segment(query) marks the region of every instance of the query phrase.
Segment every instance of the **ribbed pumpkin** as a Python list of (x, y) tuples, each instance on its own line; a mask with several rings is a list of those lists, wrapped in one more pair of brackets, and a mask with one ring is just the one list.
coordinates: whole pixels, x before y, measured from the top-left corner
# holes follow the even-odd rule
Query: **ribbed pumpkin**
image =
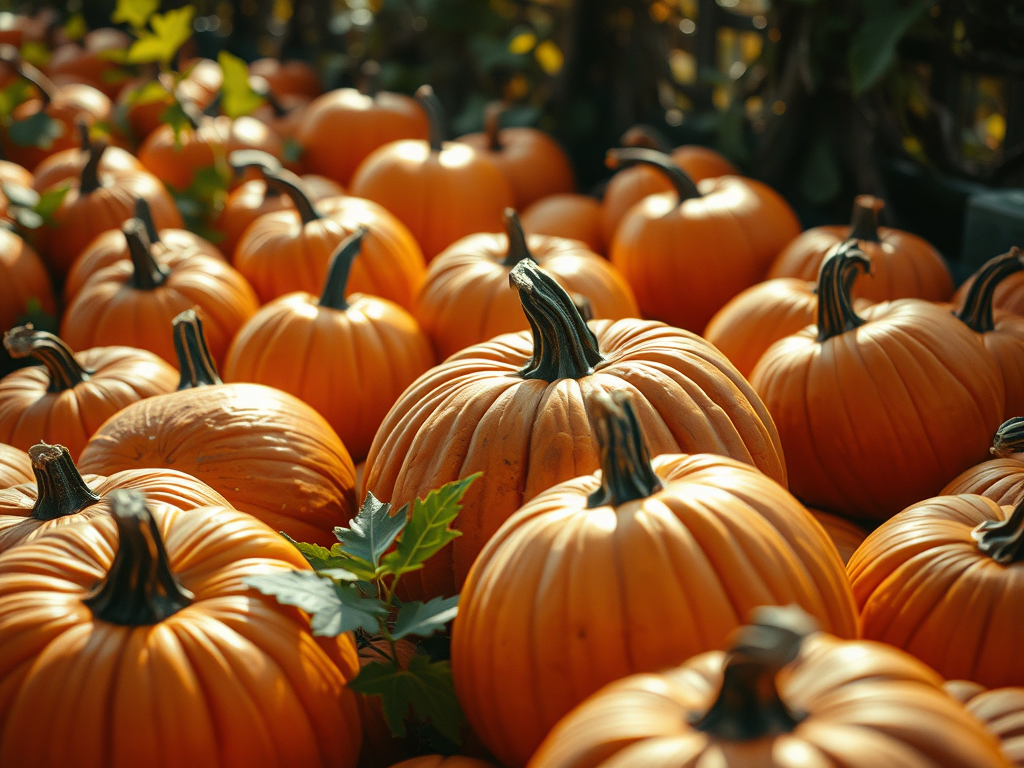
[(987, 730), (999, 739), (1004, 756), (1017, 768), (1024, 768), (1024, 688), (1019, 687), (988, 690), (978, 684), (967, 681), (949, 681), (944, 686), (946, 691), (954, 698), (964, 704), (968, 711), (984, 724)]
[[(63, 150), (49, 156), (36, 167), (30, 186), (38, 192), (44, 192), (59, 184), (79, 177), (94, 152), (94, 143), (90, 136), (89, 126), (83, 119), (77, 123), (79, 146)], [(126, 171), (137, 171), (144, 170), (142, 164), (128, 151), (115, 146), (108, 146), (102, 153), (98, 169), (100, 173), (114, 174)]]
[(93, 274), (84, 284), (68, 307), (62, 322), (62, 336), (74, 347), (122, 344), (149, 350), (170, 362), (176, 361), (173, 338), (168, 329), (176, 314), (192, 307), (198, 307), (207, 326), (210, 349), (215, 360), (222, 361), (233, 338), (239, 329), (258, 309), (258, 299), (246, 280), (223, 259), (211, 256), (198, 247), (190, 246), (180, 250), (152, 249), (143, 221), (134, 218), (122, 226), (131, 260), (121, 260)]
[(798, 221), (786, 202), (767, 186), (751, 179), (729, 176), (694, 182), (665, 155), (649, 149), (610, 150), (609, 161), (620, 166), (640, 163), (660, 171), (672, 182), (676, 191), (648, 196), (628, 211), (611, 242), (610, 259), (634, 289), (640, 308), (646, 316), (698, 332), (702, 331), (712, 316), (739, 292), (758, 282), (779, 250), (800, 231)]
[(862, 635), (907, 650), (948, 679), (968, 679), (989, 687), (1024, 686), (1024, 659), (1018, 651), (1024, 638), (1020, 607), (1024, 602), (1024, 501), (1007, 507), (979, 495), (937, 496), (909, 507), (872, 532), (850, 560), (847, 568), (859, 612)]
[[(25, 188), (31, 188), (34, 180), (33, 174), (18, 164), (4, 160), (0, 160), (0, 185), (4, 186), (9, 185)], [(8, 206), (9, 202), (4, 191), (0, 188), (0, 215), (8, 219)]]
[(949, 270), (939, 253), (923, 239), (913, 234), (893, 228), (878, 227), (878, 215), (884, 204), (883, 200), (867, 195), (856, 197), (850, 226), (826, 226), (814, 228), (799, 235), (780, 252), (768, 272), (768, 278), (793, 277), (805, 280), (814, 280), (824, 258), (852, 237), (872, 261), (872, 274), (859, 282), (853, 295), (878, 302), (903, 298), (918, 298), (933, 301), (946, 301), (953, 293), (953, 283)]
[(857, 635), (856, 616), (840, 558), (823, 530), (786, 490), (748, 464), (712, 455), (661, 455), (651, 463), (630, 394), (617, 390), (591, 400), (601, 448), (601, 472), (560, 484), (527, 503), (497, 531), (475, 562), (461, 594), (452, 643), (453, 676), (460, 702), (477, 735), (505, 765), (524, 765), (554, 723), (601, 686), (630, 674), (659, 670), (720, 646), (755, 606), (797, 603), (819, 618), (827, 629), (846, 638)]
[(823, 263), (818, 285), (818, 323), (771, 346), (756, 365), (750, 380), (777, 425), (787, 457), (791, 491), (809, 505), (856, 518), (885, 519), (914, 502), (937, 493), (949, 479), (981, 459), (1002, 416), (1004, 391), (1000, 370), (976, 334), (948, 312), (926, 301), (908, 299), (872, 306), (861, 317), (853, 310), (848, 277), (850, 262), (867, 267), (868, 259), (851, 239)]
[(521, 209), (549, 195), (571, 193), (575, 190), (575, 179), (572, 167), (566, 153), (550, 134), (532, 127), (518, 127), (502, 128), (501, 121), (507, 105), (496, 101), (485, 110), (485, 132), (462, 135), (456, 141), (468, 144), (495, 163), (505, 176), (511, 188), (515, 207)]
[(227, 382), (245, 381), (268, 385), (292, 394), (315, 408), (334, 428), (356, 462), (364, 459), (381, 422), (407, 386), (435, 363), (429, 340), (409, 313), (392, 302), (358, 292), (346, 298), (348, 276), (368, 231), (361, 228), (337, 248), (320, 297), (304, 292), (289, 294), (268, 303), (241, 328), (230, 350), (223, 371)]
[(246, 228), (235, 249), (233, 259), (235, 266), (252, 284), (263, 303), (295, 291), (319, 292), (324, 284), (332, 255), (337, 246), (363, 225), (371, 233), (361, 258), (354, 266), (347, 290), (383, 297), (409, 309), (423, 279), (426, 267), (419, 246), (406, 227), (380, 205), (355, 197), (328, 198), (315, 206), (298, 177), (286, 170), (276, 171), (264, 171), (269, 184), (275, 185), (292, 200), (295, 208), (263, 214)]
[(597, 393), (621, 388), (636, 393), (638, 414), (654, 454), (712, 452), (750, 463), (784, 484), (787, 474), (773, 423), (747, 383), (715, 348), (690, 333), (655, 322), (632, 319), (584, 323), (566, 292), (531, 261), (522, 261), (509, 273), (533, 331), (501, 336), (456, 354), (418, 379), (397, 402), (382, 425), (368, 456), (363, 488), (398, 508), (449, 481), (484, 471), (463, 498), (463, 510), (454, 525), (464, 534), (435, 556), (421, 570), (402, 578), (410, 591), (431, 596), (456, 593), (485, 542), (522, 503), (558, 483), (598, 469), (597, 446), (586, 406)]
[(430, 264), (415, 305), (415, 316), (431, 340), (441, 360), (471, 345), (487, 341), (498, 335), (529, 329), (529, 325), (516, 293), (509, 290), (509, 273), (522, 259), (530, 260), (538, 264), (566, 290), (586, 297), (596, 318), (615, 320), (640, 316), (632, 290), (610, 264), (577, 241), (539, 235), (525, 236), (515, 211), (509, 208), (504, 214), (505, 234), (479, 234), (468, 236), (451, 245)]
[(844, 640), (814, 630), (813, 622), (791, 609), (760, 608), (751, 616), (752, 623), (735, 634), (726, 652), (715, 651), (693, 658), (681, 667), (657, 674), (631, 676), (605, 687), (558, 724), (529, 763), (529, 768), (675, 768), (686, 766), (725, 768), (802, 768), (833, 766), (848, 768), (1009, 768), (996, 741), (965, 709), (942, 691), (942, 679), (910, 656), (877, 643)]
[(602, 233), (600, 216), (601, 204), (596, 198), (580, 194), (558, 194), (543, 198), (533, 203), (522, 212), (521, 218), (524, 230), (529, 234), (538, 234), (568, 238), (583, 242), (594, 252), (603, 255), (607, 253), (607, 244)]
[(65, 445), (73, 456), (78, 456), (87, 441), (106, 419), (132, 403), (148, 397), (173, 391), (179, 376), (172, 367), (152, 353), (128, 347), (103, 347), (83, 350), (76, 354), (58, 337), (28, 325), (16, 327), (4, 334), (4, 347), (13, 358), (33, 357), (44, 364), (16, 370), (0, 380), (0, 441), (26, 450), (40, 441)]
[(413, 758), (395, 764), (390, 768), (496, 768), (494, 764), (474, 758), (456, 755), (448, 757), (441, 755), (428, 755)]
[[(181, 512), (129, 490), (113, 493), (113, 515), (62, 528), (0, 555), (0, 764), (28, 768), (134, 768), (140, 766), (261, 765), (354, 768), (359, 748), (359, 717), (354, 698), (345, 685), (358, 671), (354, 644), (349, 634), (329, 639), (312, 637), (306, 616), (248, 588), (243, 581), (249, 576), (308, 567), (300, 553), (274, 531), (248, 515), (223, 507)], [(53, 738), (53, 726), (83, 738)]]
[(222, 384), (202, 337), (202, 325), (193, 310), (182, 313), (174, 322), (174, 341), (180, 358), (181, 380), (178, 391), (125, 409), (107, 421), (91, 438), (78, 463), (82, 471), (108, 475), (130, 468), (167, 467), (189, 473), (217, 490), (236, 508), (250, 513), (301, 542), (336, 543), (332, 528), (347, 522), (355, 513), (354, 470), (348, 451), (327, 422), (312, 408), (286, 392), (256, 384)]
[(0, 490), (23, 483), (31, 482), (33, 478), (32, 461), (26, 452), (5, 443), (0, 442)]
[(51, 281), (43, 263), (34, 249), (9, 226), (0, 225), (0, 329), (9, 329), (30, 311), (37, 309), (51, 316), (56, 316), (56, 305)]
[(222, 496), (207, 485), (184, 473), (166, 469), (127, 470), (108, 477), (92, 475), (82, 477), (65, 446), (41, 443), (29, 449), (35, 480), (0, 491), (0, 553), (45, 534), (57, 527), (103, 515), (109, 515), (111, 508), (110, 493), (120, 489), (134, 489), (144, 493), (149, 500), (174, 507), (182, 511), (211, 506), (230, 506)]
[(976, 494), (984, 496), (1001, 505), (1014, 504), (1024, 496), (1024, 417), (1013, 417), (1004, 422), (995, 433), (990, 451), (995, 458), (983, 462), (965, 471), (948, 483), (942, 491), (941, 495)]
[(351, 194), (379, 203), (406, 225), (418, 242), (428, 262), (459, 238), (480, 232), (501, 232), (503, 210), (513, 205), (513, 192), (502, 171), (484, 154), (463, 143), (446, 142), (443, 109), (428, 85), (417, 90), (417, 95), (430, 117), (430, 140), (408, 140), (392, 142), (377, 149), (362, 162), (353, 177), (350, 188)]
[(847, 564), (850, 558), (869, 533), (856, 523), (840, 516), (814, 509), (808, 510), (824, 529), (835, 546), (843, 563)]

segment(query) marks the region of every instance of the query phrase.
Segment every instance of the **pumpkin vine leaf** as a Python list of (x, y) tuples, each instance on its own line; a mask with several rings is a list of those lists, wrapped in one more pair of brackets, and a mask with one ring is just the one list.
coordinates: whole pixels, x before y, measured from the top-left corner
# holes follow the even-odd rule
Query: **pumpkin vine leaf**
[(160, 0), (117, 0), (116, 6), (111, 18), (113, 25), (126, 23), (135, 29), (143, 29), (151, 17), (159, 8)]
[(12, 122), (7, 129), (8, 137), (13, 144), (25, 147), (35, 147), (46, 150), (52, 146), (54, 141), (62, 136), (66, 130), (63, 123), (49, 116), (43, 109), (26, 118)]
[(391, 633), (391, 637), (396, 640), (411, 635), (423, 637), (428, 637), (441, 630), (457, 616), (459, 595), (446, 598), (436, 597), (426, 602), (416, 601), (406, 603), (402, 605), (397, 614)]
[(221, 111), (229, 117), (236, 118), (250, 114), (265, 103), (265, 99), (252, 88), (249, 82), (249, 71), (245, 61), (223, 50), (218, 54), (218, 61), (223, 74), (223, 80), (221, 88)]
[(301, 571), (287, 571), (250, 576), (244, 579), (245, 583), (262, 593), (273, 597), (280, 603), (297, 607), (310, 615), (313, 634), (321, 636), (336, 636), (345, 632), (362, 629), (368, 632), (379, 631), (380, 619), (388, 613), (387, 607), (378, 599), (364, 597), (353, 585), (336, 583), (313, 572)]
[(195, 9), (191, 4), (183, 7), (171, 10), (163, 14), (153, 14), (148, 19), (151, 30), (143, 29), (138, 30), (138, 39), (130, 46), (125, 61), (130, 64), (159, 63), (164, 66), (169, 66), (178, 50), (192, 35), (192, 26)]
[(334, 532), (344, 553), (351, 557), (359, 559), (375, 569), (380, 564), (380, 558), (392, 545), (407, 523), (405, 514), (390, 515), (391, 504), (380, 501), (369, 491), (356, 517), (352, 519), (348, 527), (335, 527)]

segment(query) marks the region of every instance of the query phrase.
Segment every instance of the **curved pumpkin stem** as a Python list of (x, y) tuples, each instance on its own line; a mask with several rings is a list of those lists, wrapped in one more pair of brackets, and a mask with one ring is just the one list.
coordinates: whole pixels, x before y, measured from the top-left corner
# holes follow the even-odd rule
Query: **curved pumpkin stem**
[(89, 125), (83, 118), (79, 117), (75, 122), (76, 130), (79, 136), (80, 148), (82, 152), (92, 152), (92, 143), (90, 133)]
[(135, 199), (134, 210), (134, 218), (142, 222), (144, 226), (148, 240), (152, 246), (161, 242), (159, 234), (153, 218), (151, 209), (147, 200), (141, 196)]
[(78, 513), (100, 501), (100, 496), (94, 493), (85, 482), (65, 446), (40, 443), (30, 448), (29, 452), (38, 491), (31, 518), (42, 521), (53, 520)]
[(176, 355), (178, 359), (181, 378), (177, 390), (180, 391), (206, 385), (218, 385), (223, 383), (217, 372), (204, 335), (201, 321), (194, 309), (188, 309), (176, 316), (172, 322)]
[(51, 79), (35, 66), (24, 60), (18, 48), (9, 44), (1, 44), (0, 49), (0, 60), (10, 65), (17, 73), (21, 77), (35, 86), (40, 93), (40, 97), (45, 109), (54, 99), (57, 88)]
[(249, 76), (248, 83), (253, 92), (265, 100), (272, 110), (277, 118), (285, 117), (288, 113), (274, 93), (268, 81), (263, 76)]
[(152, 253), (151, 246), (144, 222), (139, 219), (130, 219), (122, 225), (122, 230), (127, 242), (133, 267), (133, 274), (131, 278), (131, 286), (139, 290), (154, 290), (163, 284), (167, 279), (169, 272), (157, 263)]
[(85, 195), (92, 193), (101, 187), (99, 175), (99, 166), (108, 145), (104, 140), (98, 140), (90, 145), (89, 157), (81, 172), (79, 190), (80, 194)]
[(675, 164), (667, 154), (650, 149), (640, 148), (630, 148), (626, 149), (609, 149), (606, 158), (606, 165), (613, 170), (639, 164), (650, 166), (664, 174), (672, 184), (681, 202), (687, 199), (702, 197), (694, 181), (681, 169)]
[(1011, 274), (1024, 270), (1024, 254), (1018, 247), (1011, 247), (1009, 252), (993, 258), (980, 268), (966, 296), (962, 307), (953, 314), (976, 332), (983, 333), (994, 329), (993, 308), (993, 301), (996, 288), (1001, 281)]
[(651, 149), (666, 154), (670, 154), (673, 148), (666, 137), (662, 133), (652, 126), (639, 124), (628, 129), (620, 139), (620, 143), (623, 147)]
[(859, 317), (854, 310), (850, 291), (853, 283), (851, 272), (855, 275), (858, 268), (870, 273), (870, 259), (856, 246), (856, 241), (851, 239), (841, 244), (836, 251), (822, 262), (817, 285), (818, 305), (818, 343), (863, 325), (866, 321)]
[(90, 608), (95, 619), (122, 626), (146, 626), (156, 624), (191, 604), (195, 599), (193, 594), (182, 586), (171, 570), (164, 544), (157, 525), (146, 505), (144, 495), (136, 490), (115, 490), (110, 495), (113, 516), (118, 530), (118, 549), (108, 573), (82, 601)]
[(502, 117), (507, 110), (508, 106), (504, 101), (493, 101), (487, 105), (484, 116), (485, 132), (488, 148), (493, 152), (500, 152), (503, 148), (500, 138), (501, 124)]
[(878, 225), (878, 215), (885, 205), (883, 200), (870, 195), (860, 195), (855, 198), (851, 220), (851, 228), (848, 238), (871, 242), (879, 242)]
[(1024, 451), (1024, 417), (1013, 417), (1003, 422), (995, 433), (990, 451), (994, 455), (1001, 458), (1006, 458)]
[(305, 185), (297, 175), (283, 168), (273, 169), (263, 167), (262, 172), (269, 188), (275, 188), (279, 194), (285, 194), (292, 200), (304, 226), (322, 218), (316, 210), (305, 189)]
[(1000, 521), (984, 521), (972, 531), (972, 536), (977, 542), (978, 549), (999, 563), (1004, 565), (1024, 561), (1024, 500), (1020, 500), (1009, 517)]
[(349, 307), (345, 295), (353, 261), (361, 252), (362, 242), (369, 229), (365, 226), (361, 225), (357, 230), (340, 244), (333, 254), (324, 288), (319, 301), (319, 306), (345, 312)]
[(49, 332), (36, 330), (32, 324), (18, 326), (5, 333), (3, 340), (4, 346), (12, 358), (19, 359), (31, 356), (41, 361), (46, 367), (50, 381), (47, 391), (51, 393), (57, 393), (71, 389), (78, 384), (87, 381), (91, 378), (91, 372), (81, 367), (70, 348), (57, 336)]
[(796, 728), (803, 716), (790, 710), (780, 698), (776, 682), (778, 673), (797, 658), (804, 638), (818, 629), (814, 620), (798, 607), (763, 606), (754, 610), (752, 624), (741, 628), (736, 632), (726, 658), (721, 687), (718, 696), (707, 712), (692, 724), (695, 728), (727, 741), (747, 741), (790, 732)]
[(580, 315), (582, 320), (586, 323), (594, 319), (594, 315), (592, 305), (588, 298), (581, 294), (573, 292), (569, 295), (573, 303)]
[(511, 268), (524, 259), (534, 260), (526, 242), (526, 237), (517, 213), (513, 208), (506, 208), (503, 213), (503, 220), (509, 244), (507, 253), (501, 264), (506, 267)]
[(624, 391), (615, 391), (608, 393), (600, 393), (591, 402), (591, 409), (594, 417), (601, 456), (602, 486), (588, 497), (588, 509), (607, 505), (616, 506), (632, 501), (650, 497), (663, 487), (651, 465), (650, 458), (635, 411), (632, 396)]
[(432, 152), (441, 152), (446, 134), (446, 116), (442, 105), (430, 85), (423, 85), (415, 92), (415, 97), (427, 114), (429, 125), (429, 141)]

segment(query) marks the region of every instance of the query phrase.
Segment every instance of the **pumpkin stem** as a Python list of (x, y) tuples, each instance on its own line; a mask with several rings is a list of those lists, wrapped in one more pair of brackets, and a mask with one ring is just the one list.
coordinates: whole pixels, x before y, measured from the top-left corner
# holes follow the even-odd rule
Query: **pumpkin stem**
[(160, 237), (153, 218), (151, 209), (147, 200), (141, 196), (135, 199), (134, 210), (134, 218), (142, 222), (144, 226), (146, 234), (151, 245), (157, 244), (161, 242)]
[(76, 130), (79, 136), (80, 146), (81, 151), (86, 152), (91, 152), (92, 148), (89, 125), (83, 118), (80, 117), (75, 120)]
[(588, 322), (594, 319), (594, 315), (592, 305), (588, 298), (581, 294), (573, 292), (569, 296), (584, 322)]
[(188, 309), (176, 316), (172, 322), (174, 337), (175, 352), (179, 362), (180, 380), (177, 390), (181, 391), (206, 385), (218, 385), (223, 383), (217, 372), (203, 332), (202, 323), (194, 309)]
[[(256, 169), (266, 182), (268, 171), (275, 172), (283, 169), (280, 161), (272, 155), (262, 150), (248, 149), (244, 150), (235, 150), (228, 155), (228, 162), (235, 176), (240, 177), (247, 169)], [(265, 197), (276, 197), (282, 194), (281, 187), (266, 183)]]
[(131, 219), (122, 224), (122, 230), (127, 242), (131, 259), (133, 264), (133, 274), (131, 280), (131, 286), (139, 290), (153, 290), (161, 286), (167, 279), (168, 271), (157, 263), (152, 253), (151, 246), (144, 222), (139, 219)]
[(642, 148), (628, 148), (626, 149), (609, 149), (606, 158), (606, 165), (613, 170), (639, 164), (647, 165), (661, 172), (667, 177), (674, 187), (680, 202), (693, 198), (702, 197), (694, 181), (681, 169), (675, 164), (667, 154), (650, 149)]
[(544, 380), (550, 382), (565, 378), (579, 379), (592, 373), (595, 366), (603, 360), (596, 337), (583, 320), (567, 292), (531, 260), (524, 259), (513, 268), (509, 276), (510, 283), (518, 292), (524, 311), (530, 324), (533, 337), (533, 357), (519, 373), (523, 378)]
[(978, 525), (971, 534), (977, 543), (978, 550), (989, 556), (998, 563), (1005, 565), (1024, 561), (1024, 499), (1018, 502), (1010, 516), (1000, 521), (989, 520)]
[(366, 226), (361, 225), (358, 229), (338, 246), (332, 257), (325, 285), (319, 301), (319, 306), (341, 311), (348, 310), (349, 305), (345, 298), (345, 294), (352, 264), (361, 251), (362, 242), (368, 231)]
[(1003, 459), (1024, 451), (1024, 417), (1014, 417), (1007, 420), (999, 427), (994, 436), (990, 453)]
[(18, 48), (8, 44), (2, 44), (0, 48), (0, 60), (10, 65), (17, 73), (21, 77), (35, 86), (40, 93), (40, 98), (45, 109), (52, 102), (56, 93), (56, 86), (51, 79), (35, 66), (24, 60)]
[(652, 126), (639, 124), (628, 129), (620, 139), (620, 143), (623, 147), (651, 149), (666, 154), (670, 154), (673, 148), (666, 137), (662, 133)]
[(144, 494), (136, 490), (115, 490), (109, 496), (119, 537), (118, 549), (108, 573), (81, 601), (91, 609), (95, 619), (122, 626), (145, 626), (159, 623), (192, 603), (196, 597), (182, 586), (171, 570), (164, 544), (156, 522), (146, 506)]
[(249, 79), (249, 85), (253, 92), (266, 101), (274, 113), (277, 118), (285, 117), (288, 113), (273, 92), (268, 81), (263, 76), (251, 76)]
[(66, 391), (91, 378), (91, 372), (86, 370), (77, 362), (71, 349), (58, 336), (45, 331), (35, 330), (33, 324), (26, 324), (12, 329), (4, 334), (3, 344), (11, 358), (19, 359), (31, 356), (42, 362), (48, 371), (50, 381), (47, 392), (54, 393)]
[(493, 152), (500, 152), (503, 148), (500, 138), (501, 124), (501, 120), (504, 114), (507, 110), (507, 104), (502, 101), (493, 101), (487, 105), (484, 116), (485, 124), (485, 133), (489, 150)]
[(37, 485), (38, 493), (31, 517), (36, 520), (47, 521), (75, 514), (100, 501), (100, 496), (94, 493), (86, 484), (65, 446), (40, 443), (30, 448), (29, 453)]
[(108, 146), (104, 140), (99, 140), (90, 144), (89, 157), (83, 168), (81, 173), (79, 191), (81, 195), (85, 195), (90, 194), (101, 187), (99, 175), (99, 167), (102, 157)]
[(692, 723), (693, 727), (724, 740), (747, 741), (791, 732), (804, 716), (790, 710), (780, 698), (776, 682), (777, 673), (797, 658), (804, 638), (817, 630), (814, 620), (798, 607), (763, 606), (753, 611), (752, 624), (740, 628), (735, 634), (725, 660), (722, 683), (718, 696), (707, 712)]
[(871, 242), (879, 242), (878, 225), (878, 215), (885, 205), (883, 200), (870, 195), (860, 195), (855, 198), (851, 220), (851, 228), (848, 238)]
[(1009, 252), (996, 257), (984, 264), (977, 273), (961, 308), (953, 314), (975, 331), (983, 334), (994, 329), (993, 304), (995, 289), (1002, 280), (1011, 274), (1024, 270), (1024, 254), (1018, 247), (1011, 247)]
[(432, 152), (438, 152), (442, 150), (446, 132), (446, 118), (443, 107), (430, 85), (422, 85), (415, 93), (415, 97), (427, 114), (429, 125), (429, 141)]
[(511, 268), (524, 259), (534, 260), (529, 250), (521, 223), (517, 213), (513, 208), (506, 208), (503, 213), (503, 220), (509, 243), (506, 256), (502, 262), (503, 266)]
[(602, 486), (588, 497), (588, 509), (607, 505), (614, 506), (649, 497), (662, 488), (662, 484), (652, 468), (649, 455), (636, 414), (632, 397), (629, 393), (621, 390), (608, 393), (600, 393), (591, 401), (600, 451), (602, 474)]
[(300, 216), (304, 226), (323, 217), (316, 210), (305, 189), (302, 180), (295, 174), (283, 168), (272, 169), (265, 168), (261, 170), (267, 182), (268, 187), (276, 188), (279, 193), (288, 195), (293, 202)]
[(857, 240), (850, 239), (841, 244), (833, 254), (825, 258), (820, 267), (817, 287), (818, 303), (818, 343), (863, 325), (866, 321), (858, 316), (853, 307), (851, 295), (853, 277), (859, 268), (870, 274), (870, 260), (857, 246)]

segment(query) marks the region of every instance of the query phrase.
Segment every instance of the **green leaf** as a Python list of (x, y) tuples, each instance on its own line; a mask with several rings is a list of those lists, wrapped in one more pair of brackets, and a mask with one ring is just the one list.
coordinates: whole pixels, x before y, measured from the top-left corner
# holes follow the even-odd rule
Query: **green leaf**
[(334, 636), (360, 628), (369, 633), (379, 632), (380, 626), (379, 618), (387, 615), (387, 609), (381, 601), (375, 598), (363, 597), (353, 586), (337, 584), (312, 572), (300, 571), (289, 571), (251, 576), (244, 579), (244, 583), (267, 595), (273, 596), (279, 603), (296, 606), (310, 615), (313, 634), (320, 636)]
[(286, 162), (293, 163), (297, 163), (303, 155), (304, 149), (300, 143), (296, 139), (289, 137), (283, 141), (283, 158)]
[(255, 92), (249, 83), (249, 72), (246, 63), (241, 59), (223, 50), (218, 54), (218, 61), (223, 73), (223, 82), (221, 88), (221, 108), (223, 113), (232, 118), (236, 118), (250, 114), (265, 102), (264, 98)]
[(70, 188), (70, 183), (66, 183), (50, 189), (42, 193), (33, 209), (35, 213), (42, 217), (45, 223), (50, 224), (53, 220), (53, 216), (61, 205)]
[(425, 603), (419, 601), (409, 602), (402, 605), (397, 615), (391, 634), (394, 639), (399, 639), (409, 635), (428, 637), (441, 630), (457, 616), (459, 595), (447, 598), (437, 597)]
[(8, 127), (8, 135), (11, 141), (18, 146), (35, 147), (46, 150), (50, 148), (55, 140), (63, 135), (65, 131), (65, 127), (63, 123), (50, 117), (44, 110), (40, 110), (27, 118), (12, 122)]
[(372, 662), (363, 667), (358, 675), (349, 683), (349, 687), (360, 693), (380, 696), (386, 720), (393, 736), (404, 739), (407, 732), (405, 720), (410, 714), (415, 721), (431, 723), (446, 738), (457, 743), (461, 743), (460, 728), (464, 719), (455, 694), (450, 665), (447, 661), (433, 662), (423, 655), (417, 654), (411, 658), (407, 669), (403, 670), (394, 662)]
[(864, 22), (853, 35), (848, 54), (848, 67), (854, 94), (859, 95), (871, 88), (893, 63), (898, 42), (918, 19), (934, 4), (934, 0), (916, 0), (908, 6), (902, 7), (893, 2), (877, 4)]
[(423, 562), (461, 534), (449, 527), (461, 509), (460, 501), (471, 483), (479, 477), (481, 473), (476, 473), (464, 479), (452, 482), (430, 492), (424, 500), (417, 499), (413, 504), (412, 513), (395, 550), (385, 556), (383, 562), (386, 572), (397, 576), (422, 567)]
[(162, 101), (168, 97), (169, 93), (167, 88), (158, 80), (154, 79), (137, 88), (133, 89), (128, 96), (128, 102), (132, 105), (140, 105), (152, 102)]
[(152, 15), (159, 9), (160, 0), (117, 0), (116, 7), (111, 17), (112, 24), (126, 23), (138, 30), (144, 28)]
[(14, 81), (4, 89), (0, 90), (0, 114), (4, 117), (9, 117), (16, 107), (23, 103), (30, 98), (33, 85), (27, 80), (19, 78)]
[(88, 26), (82, 13), (77, 13), (69, 17), (63, 28), (63, 32), (68, 39), (72, 41), (76, 41), (84, 38), (88, 31)]
[(391, 507), (389, 503), (379, 501), (369, 491), (356, 517), (352, 519), (348, 527), (335, 527), (334, 532), (339, 541), (344, 552), (376, 567), (379, 563), (380, 556), (386, 552), (408, 522), (406, 516), (401, 514), (393, 516), (389, 514)]
[(126, 61), (131, 64), (157, 63), (168, 67), (178, 50), (192, 35), (192, 25), (195, 9), (191, 4), (178, 9), (171, 10), (164, 14), (155, 14), (149, 19), (152, 32), (141, 30), (138, 38), (129, 49)]
[(44, 68), (50, 61), (51, 57), (51, 53), (48, 47), (44, 43), (33, 41), (26, 41), (21, 48), (21, 55), (24, 60), (38, 68)]

